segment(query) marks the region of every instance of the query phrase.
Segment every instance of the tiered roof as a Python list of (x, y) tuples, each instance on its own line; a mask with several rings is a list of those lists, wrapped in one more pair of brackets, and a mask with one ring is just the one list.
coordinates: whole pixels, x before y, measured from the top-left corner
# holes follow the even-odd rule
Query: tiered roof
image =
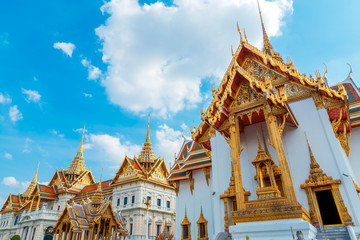
[(186, 140), (185, 139), (178, 155), (175, 159), (175, 164), (171, 168), (170, 175), (169, 173), (168, 180), (171, 181), (176, 181), (186, 179), (190, 177), (189, 175), (190, 171), (206, 168), (212, 167), (211, 158), (211, 152), (201, 145), (194, 141)]
[(79, 175), (87, 170), (84, 159), (83, 154), (83, 142), (85, 130), (85, 126), (84, 128), (81, 143), (78, 151), (77, 154), (72, 162), (68, 168), (67, 167), (66, 174), (68, 174)]
[(153, 152), (151, 143), (150, 139), (149, 128), (149, 124), (148, 122), (147, 134), (145, 142), (143, 148), (139, 157), (133, 156), (135, 157), (131, 158), (126, 155), (121, 165), (113, 179), (111, 185), (114, 186), (119, 185), (130, 182), (141, 180), (149, 182), (167, 187), (174, 188), (166, 179), (169, 173), (166, 165), (164, 159), (160, 157), (156, 158)]

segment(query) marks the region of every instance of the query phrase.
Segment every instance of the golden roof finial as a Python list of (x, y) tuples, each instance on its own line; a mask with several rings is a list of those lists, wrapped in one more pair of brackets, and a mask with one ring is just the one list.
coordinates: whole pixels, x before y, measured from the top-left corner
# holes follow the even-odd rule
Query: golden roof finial
[(83, 143), (85, 131), (86, 124), (85, 122), (84, 127), (82, 137), (81, 143), (78, 151), (78, 156), (82, 156), (83, 154)]
[(247, 43), (248, 41), (247, 37), (246, 32), (244, 27), (244, 36)]
[(237, 27), (240, 37), (240, 43), (243, 43), (244, 41), (242, 36), (241, 31), (239, 27), (238, 22), (237, 23)]
[(256, 129), (258, 144), (258, 149), (261, 150), (262, 150), (262, 146), (261, 145), (259, 135), (257, 127)]
[(307, 143), (309, 150), (311, 162), (311, 164), (316, 164), (317, 163), (315, 158), (312, 152), (312, 150), (309, 143), (307, 136), (306, 137)]
[(155, 156), (153, 151), (152, 146), (150, 139), (149, 127), (150, 121), (150, 113), (148, 116), (148, 120), (147, 135), (146, 140), (144, 144), (141, 152), (138, 159), (140, 160), (138, 161), (142, 163), (146, 162), (149, 163), (153, 163), (155, 160)]
[(38, 171), (40, 163), (40, 159), (39, 161), (36, 172), (32, 181), (26, 190), (23, 194), (22, 196), (25, 197), (30, 197), (32, 192), (33, 192), (38, 182), (37, 179)]
[(263, 131), (263, 127), (261, 126), (262, 135), (263, 139), (264, 148), (267, 155), (269, 155), (269, 153), (265, 139), (265, 136)]
[(78, 175), (87, 170), (84, 159), (83, 154), (83, 143), (85, 131), (86, 124), (84, 124), (84, 126), (81, 143), (78, 151), (77, 154), (74, 159), (70, 165), (66, 170), (66, 173), (69, 174), (74, 174)]
[(94, 205), (100, 205), (102, 203), (103, 199), (103, 195), (101, 186), (103, 170), (104, 166), (104, 164), (103, 162), (101, 174), (99, 182), (97, 189), (95, 193), (92, 197), (91, 203)]
[(326, 72), (325, 70), (323, 77), (324, 75), (324, 79), (327, 87), (329, 87), (329, 84), (328, 83), (326, 74), (328, 73), (327, 65), (324, 63), (323, 63), (326, 69)]
[(349, 65), (350, 69), (350, 71), (348, 75), (351, 80), (353, 80), (352, 76), (351, 75), (352, 71), (352, 67), (348, 62), (347, 65)]
[(259, 3), (259, 1), (257, 0), (258, 8), (261, 22), (263, 35), (263, 51), (271, 55), (275, 52), (274, 51), (270, 42), (267, 34), (266, 31), (262, 17), (261, 11)]
[(150, 114), (148, 114), (148, 122), (147, 133), (146, 142), (150, 142), (149, 126), (150, 122)]

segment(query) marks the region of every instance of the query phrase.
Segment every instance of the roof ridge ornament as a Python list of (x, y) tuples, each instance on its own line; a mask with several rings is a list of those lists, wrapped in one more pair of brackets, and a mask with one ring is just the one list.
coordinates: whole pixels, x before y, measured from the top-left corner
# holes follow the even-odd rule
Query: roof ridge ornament
[(140, 154), (138, 158), (140, 163), (153, 163), (155, 160), (155, 156), (153, 151), (152, 146), (150, 139), (149, 127), (150, 121), (150, 114), (148, 114), (148, 123), (146, 140), (144, 144)]
[[(84, 159), (83, 154), (83, 145), (84, 137), (86, 129), (85, 130), (86, 124), (86, 122), (84, 125), (81, 142), (79, 149), (74, 159), (67, 169), (66, 170), (66, 174), (70, 174), (79, 175), (83, 172), (87, 170)], [(72, 180), (74, 180), (73, 178)]]
[(351, 75), (352, 71), (352, 67), (348, 62), (347, 65), (349, 65), (350, 69), (350, 72), (349, 72), (348, 76), (352, 81), (353, 79)]

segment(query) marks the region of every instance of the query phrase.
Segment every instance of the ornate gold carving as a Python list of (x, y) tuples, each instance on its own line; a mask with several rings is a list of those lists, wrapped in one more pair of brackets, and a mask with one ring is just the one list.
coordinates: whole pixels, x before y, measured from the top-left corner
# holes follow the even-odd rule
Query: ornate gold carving
[(360, 192), (360, 188), (354, 180), (352, 176), (351, 178), (352, 180), (356, 190), (359, 196)]
[(248, 105), (265, 99), (263, 95), (259, 94), (255, 89), (251, 88), (248, 84), (244, 83), (239, 87), (239, 89), (238, 93), (235, 99), (235, 105)]
[(313, 189), (317, 189), (321, 187), (326, 187), (326, 186), (330, 187), (334, 195), (334, 199), (339, 207), (341, 217), (345, 225), (352, 225), (352, 219), (348, 212), (341, 195), (339, 189), (339, 184), (341, 184), (341, 180), (335, 179), (334, 180), (331, 176), (327, 176), (320, 167), (315, 158), (312, 152), (309, 142), (308, 141), (308, 146), (309, 150), (311, 163), (310, 164), (310, 173), (309, 177), (305, 181), (305, 183), (300, 185), (301, 188), (304, 189), (307, 195), (308, 203), (310, 208), (310, 212), (311, 222), (316, 226), (320, 226), (318, 216), (315, 211), (316, 207), (315, 208), (316, 203), (314, 201), (313, 193)]
[[(270, 207), (259, 208), (258, 206), (254, 209), (249, 209), (231, 212), (231, 216), (234, 224), (240, 222), (268, 221), (272, 220), (300, 218), (306, 221), (310, 221), (309, 219), (309, 215), (305, 209), (301, 205), (289, 206), (280, 206), (275, 202), (274, 206)], [(274, 200), (268, 200), (269, 203)]]
[[(191, 227), (190, 229), (191, 224), (188, 219), (187, 216), (186, 207), (185, 210), (185, 215), (183, 220), (181, 224), (182, 227), (181, 240), (191, 240)], [(188, 228), (187, 229), (188, 236), (184, 236), (185, 230), (184, 232), (184, 228)]]
[(210, 172), (211, 169), (209, 168), (203, 168), (204, 173), (207, 184), (209, 186)]
[(289, 83), (285, 85), (285, 89), (288, 101), (297, 101), (305, 98), (310, 97), (313, 91), (305, 87), (300, 86), (297, 84), (291, 83)]
[(192, 177), (191, 173), (187, 175), (189, 175), (188, 182), (189, 180), (189, 185), (191, 193), (191, 195), (193, 195), (194, 185), (194, 179)]
[(299, 203), (297, 202), (295, 193), (287, 161), (284, 150), (282, 141), (281, 136), (283, 130), (278, 124), (276, 116), (272, 114), (270, 106), (266, 105), (264, 108), (265, 122), (266, 120), (267, 128), (269, 133), (270, 139), (272, 145), (276, 151), (280, 169), (281, 169), (281, 180), (284, 186), (284, 193), (289, 205), (298, 205)]
[(278, 84), (286, 82), (287, 80), (284, 76), (268, 68), (254, 60), (248, 58), (244, 61), (243, 68), (245, 69), (252, 75), (256, 77), (257, 79), (263, 83), (265, 83), (269, 78), (271, 81), (272, 85), (276, 86)]
[[(274, 174), (274, 169), (276, 166), (270, 155), (262, 148), (259, 137), (258, 131), (257, 130), (258, 146), (258, 150), (256, 158), (252, 162), (256, 170), (257, 176), (256, 174), (256, 179), (258, 183), (257, 186), (257, 195), (258, 199), (262, 199), (277, 198), (281, 196), (281, 194), (277, 186)], [(270, 181), (266, 181), (266, 176), (267, 176)]]
[(198, 240), (208, 240), (208, 232), (207, 225), (208, 221), (204, 218), (202, 209), (202, 205), (201, 207), (201, 211), (200, 216), (197, 222), (198, 228)]
[[(338, 119), (334, 119), (331, 123), (334, 133), (336, 137), (339, 141), (347, 156), (349, 156), (350, 146), (350, 142), (349, 138), (350, 136), (350, 132), (346, 132), (347, 128), (349, 125), (348, 121), (341, 121), (342, 119), (342, 114), (343, 110), (341, 107), (340, 111), (340, 115)], [(339, 134), (338, 130), (340, 126), (341, 123), (343, 123), (343, 132), (340, 132)]]

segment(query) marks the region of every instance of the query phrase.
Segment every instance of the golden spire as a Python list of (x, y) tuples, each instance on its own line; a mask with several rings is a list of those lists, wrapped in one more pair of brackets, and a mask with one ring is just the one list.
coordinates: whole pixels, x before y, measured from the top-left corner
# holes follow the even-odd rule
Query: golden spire
[(150, 139), (149, 127), (150, 119), (150, 113), (148, 116), (148, 122), (147, 135), (146, 140), (144, 144), (141, 152), (139, 158), (139, 162), (144, 163), (153, 163), (155, 160), (155, 156), (153, 151), (152, 146)]
[(263, 131), (263, 127), (261, 126), (262, 135), (263, 137), (263, 141), (264, 147), (266, 154), (270, 156), (267, 146), (265, 139), (265, 136)]
[(82, 158), (83, 154), (83, 143), (85, 131), (86, 124), (85, 122), (84, 127), (82, 137), (81, 143), (78, 151), (77, 156), (81, 156)]
[(32, 181), (26, 190), (23, 194), (22, 196), (25, 197), (30, 197), (31, 194), (34, 190), (38, 182), (37, 183), (38, 168), (39, 170), (40, 159), (39, 161), (36, 172)]
[(150, 114), (148, 114), (148, 122), (147, 133), (146, 142), (150, 143), (150, 139), (149, 128), (150, 118)]
[(263, 35), (263, 52), (264, 52), (277, 59), (281, 61), (283, 61), (282, 60), (279, 54), (274, 51), (272, 46), (269, 40), (264, 24), (262, 17), (261, 11), (260, 9), (259, 0), (257, 0), (257, 3), (260, 17), (262, 29)]
[(258, 150), (262, 150), (262, 146), (261, 145), (259, 135), (257, 127), (256, 129), (258, 144)]
[(306, 138), (309, 150), (311, 163), (310, 166), (310, 173), (313, 174), (322, 174), (323, 172), (323, 171), (320, 167), (320, 166), (317, 162), (313, 154), (308, 140), (306, 136)]
[(103, 195), (101, 186), (103, 170), (104, 166), (104, 165), (103, 163), (101, 174), (100, 180), (96, 191), (92, 197), (91, 201), (92, 205), (96, 205), (94, 206), (100, 205), (103, 201)]
[(79, 175), (83, 172), (87, 170), (84, 159), (83, 154), (83, 143), (85, 131), (85, 128), (86, 124), (84, 124), (84, 126), (81, 143), (78, 151), (77, 154), (72, 162), (66, 171), (66, 174), (72, 174)]

